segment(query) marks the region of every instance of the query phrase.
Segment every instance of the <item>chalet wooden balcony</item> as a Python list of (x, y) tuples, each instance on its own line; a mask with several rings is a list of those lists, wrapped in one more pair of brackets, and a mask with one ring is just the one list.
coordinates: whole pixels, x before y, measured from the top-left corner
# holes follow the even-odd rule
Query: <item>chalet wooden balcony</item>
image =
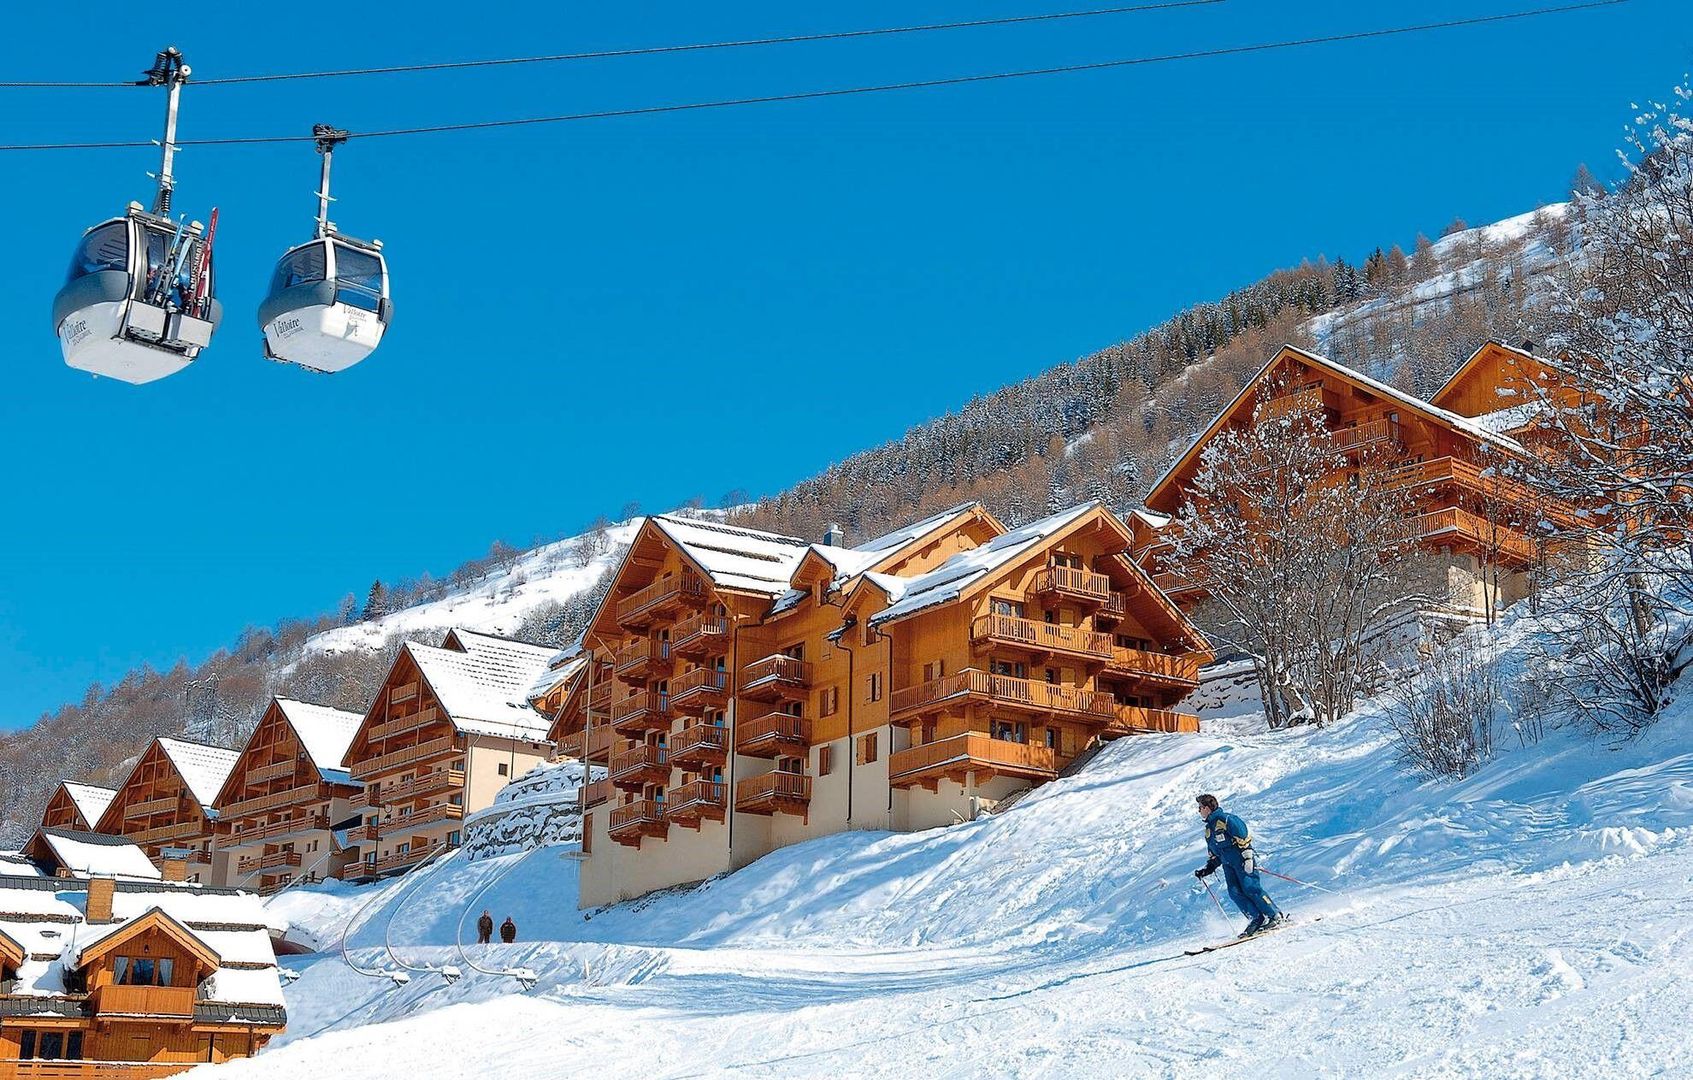
[(361, 760), (352, 764), (350, 774), (353, 779), (364, 779), (411, 765), (422, 764), (458, 751), (456, 736), (445, 736), (375, 757)]
[(1126, 615), (1127, 601), (1126, 593), (1114, 590), (1109, 592), (1105, 602), (1094, 612), (1096, 621), (1108, 620), (1113, 622), (1119, 621)]
[(1544, 517), (1566, 527), (1579, 521), (1573, 512), (1531, 485), (1510, 477), (1499, 474), (1497, 470), (1449, 456), (1421, 462), (1412, 462), (1393, 468), (1388, 478), (1390, 483), (1426, 489), (1431, 493), (1436, 489), (1456, 489), (1505, 504), (1537, 519)]
[(584, 731), (575, 733), (560, 742), (560, 752), (591, 763), (606, 764), (618, 735), (605, 719), (598, 724)]
[(1110, 580), (1106, 575), (1070, 567), (1048, 566), (1037, 573), (1029, 589), (1031, 595), (1037, 597), (1051, 597), (1089, 605), (1105, 605), (1112, 591)]
[(373, 842), (379, 840), (381, 833), (380, 826), (373, 824), (356, 826), (349, 831), (349, 839), (353, 841)]
[(372, 726), (367, 733), (367, 740), (375, 741), (416, 730), (439, 721), (441, 717), (439, 710), (434, 705), (419, 710), (408, 716), (395, 717)]
[(623, 789), (640, 790), (647, 784), (666, 785), (671, 777), (666, 747), (644, 744), (612, 755), (607, 777), (612, 786)]
[(696, 828), (702, 820), (720, 821), (724, 819), (726, 808), (726, 785), (720, 781), (696, 780), (672, 789), (668, 793), (664, 812), (670, 822)]
[(987, 614), (974, 618), (971, 629), (973, 643), (1010, 648), (1041, 655), (1058, 654), (1088, 662), (1107, 662), (1113, 654), (1113, 639), (1109, 634), (1007, 615)]
[(1339, 393), (1314, 382), (1263, 402), (1256, 415), (1259, 424), (1289, 417), (1326, 411), (1337, 414), (1343, 402)]
[(1201, 657), (1197, 653), (1178, 656), (1132, 648), (1114, 646), (1111, 657), (1106, 666), (1106, 672), (1112, 675), (1139, 679), (1162, 684), (1195, 687), (1198, 683), (1198, 674)]
[(1183, 571), (1175, 570), (1167, 570), (1151, 574), (1152, 582), (1172, 600), (1192, 598), (1205, 592), (1209, 582), (1192, 577)]
[(275, 779), (292, 777), (300, 766), (298, 759), (291, 758), (250, 769), (246, 771), (245, 778), (248, 783), (261, 784)]
[(668, 642), (655, 638), (641, 638), (623, 647), (615, 654), (614, 671), (617, 677), (632, 682), (644, 682), (654, 676), (669, 672), (671, 665), (671, 659)]
[(389, 690), (389, 703), (400, 703), (412, 700), (417, 697), (421, 684), (416, 680), (398, 685)]
[(812, 668), (809, 662), (781, 654), (774, 654), (755, 661), (742, 669), (738, 695), (749, 700), (768, 702), (796, 699), (803, 696), (812, 683)]
[(205, 830), (206, 826), (201, 821), (185, 821), (124, 834), (126, 840), (139, 845), (153, 844), (196, 836)]
[(691, 715), (699, 715), (709, 710), (724, 708), (728, 699), (727, 690), (728, 672), (712, 668), (700, 667), (681, 673), (671, 680), (669, 690), (671, 707), (678, 712)]
[(196, 991), (193, 986), (169, 987), (107, 984), (96, 989), (91, 995), (93, 1013), (100, 1019), (162, 1019), (189, 1022), (193, 1017)]
[(1533, 541), (1513, 528), (1459, 508), (1451, 507), (1419, 515), (1409, 524), (1412, 535), (1437, 543), (1450, 543), (1454, 546), (1478, 548), (1500, 562), (1533, 563), (1539, 554)]
[(809, 719), (784, 713), (772, 713), (738, 724), (736, 735), (736, 753), (754, 757), (771, 758), (779, 756), (803, 756), (810, 744), (811, 726)]
[(662, 804), (652, 800), (639, 800), (628, 804), (612, 807), (607, 830), (614, 841), (627, 846), (639, 847), (642, 839), (646, 837), (664, 838), (668, 831), (668, 823)]
[[(231, 803), (221, 809), (225, 819), (247, 816), (272, 810), (279, 807), (319, 801), (333, 797), (334, 789), (329, 783), (319, 782)], [(353, 794), (353, 800), (356, 806), (363, 792)]]
[(615, 791), (609, 780), (601, 779), (583, 785), (579, 790), (579, 805), (581, 810), (585, 811), (607, 801)]
[(693, 657), (708, 656), (721, 651), (726, 647), (729, 634), (729, 620), (723, 616), (699, 614), (676, 623), (671, 629), (670, 636), (671, 650), (673, 654)]
[(303, 860), (301, 853), (295, 851), (279, 852), (271, 853), (239, 860), (237, 864), (237, 873), (243, 877), (264, 870), (283, 870), (301, 867)]
[(1169, 710), (1128, 705), (1118, 705), (1112, 722), (1102, 734), (1108, 737), (1156, 732), (1169, 733), (1195, 733), (1199, 731), (1199, 718), (1195, 715)]
[(373, 801), (367, 804), (390, 806), (443, 792), (462, 788), (466, 780), (466, 772), (460, 768), (433, 769), (406, 781), (381, 784)]
[(1370, 449), (1403, 448), (1403, 438), (1401, 425), (1393, 420), (1379, 419), (1336, 429), (1331, 434), (1332, 445), (1337, 449), (1347, 451)]
[(363, 864), (362, 876), (375, 876), (416, 865), (447, 846), (443, 841), (411, 847), (408, 851), (391, 853), (391, 854)]
[(803, 815), (808, 813), (812, 784), (812, 777), (777, 771), (741, 780), (736, 785), (736, 809), (740, 812), (764, 815), (776, 813)]
[(255, 843), (265, 842), (317, 830), (328, 830), (331, 824), (327, 814), (315, 814), (289, 818), (279, 821), (252, 825), (232, 830), (225, 842), (230, 846), (237, 847)]
[(0, 1060), (0, 1080), (158, 1080), (179, 1075), (194, 1064), (182, 1062), (120, 1062), (100, 1060), (30, 1060), (22, 1061)]
[(123, 814), (124, 819), (140, 818), (157, 814), (174, 812), (178, 807), (181, 801), (178, 796), (171, 796), (151, 799), (130, 804), (125, 807)]
[(896, 787), (928, 786), (932, 789), (944, 777), (963, 782), (969, 773), (975, 773), (978, 781), (994, 775), (1013, 775), (1036, 780), (1055, 778), (1058, 765), (1054, 750), (1045, 746), (992, 738), (987, 733), (960, 734), (895, 752), (889, 759), (890, 783)]
[(1109, 723), (1113, 715), (1114, 699), (1107, 693), (1086, 690), (1073, 686), (992, 674), (978, 669), (967, 669), (956, 674), (895, 691), (891, 703), (891, 714), (897, 720), (978, 703), (1041, 713), (1056, 713), (1087, 722)]
[(638, 739), (642, 733), (649, 730), (668, 731), (671, 724), (672, 712), (668, 693), (648, 689), (614, 702), (611, 714), (611, 727), (620, 734)]
[(661, 579), (618, 600), (615, 609), (615, 618), (620, 625), (634, 629), (641, 628), (686, 606), (702, 604), (706, 600), (707, 591), (703, 581), (693, 574), (680, 574)]
[(669, 764), (675, 767), (697, 771), (724, 765), (727, 757), (728, 731), (724, 726), (700, 722), (670, 737), (668, 751)]
[(603, 715), (609, 710), (612, 700), (613, 685), (610, 679), (605, 679), (597, 682), (588, 693), (587, 704), (589, 710)]
[(403, 834), (412, 830), (426, 828), (462, 820), (464, 813), (463, 806), (451, 804), (437, 804), (407, 815), (402, 815), (387, 819), (378, 824), (381, 835), (388, 836)]

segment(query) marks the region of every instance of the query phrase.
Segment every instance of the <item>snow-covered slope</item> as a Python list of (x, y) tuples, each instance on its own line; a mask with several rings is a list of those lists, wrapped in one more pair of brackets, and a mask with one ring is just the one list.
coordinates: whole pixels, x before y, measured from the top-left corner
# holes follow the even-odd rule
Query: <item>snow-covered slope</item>
[[(284, 895), (271, 908), (333, 940), (347, 917), (370, 900), (350, 945), (364, 968), (457, 966), (466, 976), (453, 985), (422, 969), (404, 986), (354, 973), (336, 955), (299, 959), (300, 980), (289, 988), (290, 1032), (269, 1052), (211, 1075), (293, 1077), (358, 1063), (357, 1075), (421, 1080), (440, 1076), (706, 1075), (735, 1070), (778, 1075), (1198, 1075), (1621, 1076), (1693, 1073), (1693, 1052), (1677, 1020), (1658, 1022), (1692, 989), (1693, 710), (1683, 703), (1643, 740), (1614, 750), (1562, 731), (1536, 746), (1513, 748), (1460, 784), (1425, 783), (1398, 765), (1379, 715), (1369, 707), (1331, 729), (1241, 734), (1238, 718), (1198, 736), (1145, 736), (1116, 743), (1079, 774), (1044, 787), (1001, 816), (915, 835), (853, 833), (786, 848), (725, 879), (582, 916), (574, 910), (574, 863), (567, 845), (444, 866), (427, 878), (358, 891), (336, 886)], [(1275, 881), (1274, 894), (1306, 924), (1224, 953), (1189, 958), (1183, 947), (1232, 935), (1241, 920), (1223, 916), (1190, 874), (1203, 858), (1192, 795), (1207, 789), (1252, 822), (1266, 866), (1314, 886)], [(517, 921), (519, 945), (457, 948), (454, 942), (482, 908)], [(1524, 616), (1504, 631), (1509, 655), (1519, 657), (1538, 628)], [(474, 968), (534, 970), (535, 989)]]

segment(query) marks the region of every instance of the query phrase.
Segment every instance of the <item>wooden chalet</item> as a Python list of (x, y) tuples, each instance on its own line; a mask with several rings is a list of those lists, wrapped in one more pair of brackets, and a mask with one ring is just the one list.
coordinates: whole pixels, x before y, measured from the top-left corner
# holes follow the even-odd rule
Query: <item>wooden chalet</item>
[(116, 794), (116, 789), (72, 781), (61, 781), (43, 811), (41, 826), (89, 832), (93, 831)]
[(558, 650), (455, 628), (438, 647), (409, 643), (401, 650), (348, 747), (346, 759), (351, 779), (364, 786), (353, 807), (364, 819), (349, 836), (349, 846), (358, 848), (358, 869), (347, 872), (367, 879), (400, 871), (458, 843), (464, 815), (489, 806), (499, 788), (552, 756), (548, 719), (533, 709), (526, 697)]
[(95, 831), (127, 838), (139, 846), (159, 865), (168, 859), (185, 861), (190, 880), (210, 882), (214, 877), (216, 820), (215, 799), (239, 756), (238, 751), (171, 738), (157, 737), (133, 767), (95, 827)]
[(1508, 349), (1492, 344), (1473, 356), (1436, 398), (1463, 407), (1465, 413), (1422, 400), (1320, 356), (1286, 345), (1267, 363), (1154, 486), (1145, 500), (1150, 513), (1132, 519), (1136, 558), (1168, 595), (1187, 608), (1204, 601), (1205, 581), (1176, 562), (1169, 542), (1187, 500), (1205, 448), (1221, 431), (1305, 413), (1320, 413), (1338, 446), (1352, 457), (1370, 448), (1392, 459), (1390, 480), (1415, 492), (1415, 511), (1407, 523), (1442, 573), (1451, 611), (1472, 615), (1501, 609), (1527, 593), (1530, 570), (1546, 557), (1546, 536), (1536, 527), (1544, 520), (1567, 526), (1576, 520), (1575, 508), (1554, 503), (1540, 490), (1511, 476), (1533, 453), (1519, 438), (1536, 406), (1520, 397), (1503, 395), (1499, 378)]
[(362, 720), (362, 715), (286, 698), (272, 698), (217, 795), (219, 880), (266, 894), (293, 882), (342, 877), (351, 856), (339, 838), (361, 821), (353, 803), (364, 791), (349, 775), (343, 758)]
[(0, 1080), (145, 1080), (174, 1075), (200, 1064), (250, 1056), (286, 1027), (286, 1015), (273, 949), (262, 906), (255, 896), (200, 885), (94, 877), (79, 879), (0, 875)]
[(1127, 557), (1130, 530), (1095, 503), (1010, 531), (977, 504), (967, 504), (851, 548), (679, 517), (651, 517), (639, 530), (585, 636), (582, 676), (566, 695), (552, 731), (564, 751), (607, 767), (606, 777), (583, 788), (585, 849), (580, 902), (592, 906), (741, 866), (777, 847), (848, 828), (916, 829), (942, 824), (1049, 778), (1098, 740), (1141, 731), (1197, 731), (1197, 719), (1171, 708), (1195, 686), (1205, 647), (1199, 633)]
[(60, 878), (87, 878), (96, 876), (137, 880), (162, 880), (164, 875), (140, 847), (123, 838), (103, 834), (42, 826), (21, 851), (41, 875)]

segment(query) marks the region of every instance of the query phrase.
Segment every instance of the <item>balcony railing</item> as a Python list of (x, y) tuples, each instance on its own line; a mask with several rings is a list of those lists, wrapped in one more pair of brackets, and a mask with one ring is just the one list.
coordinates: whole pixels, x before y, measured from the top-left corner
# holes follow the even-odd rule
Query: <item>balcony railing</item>
[(598, 713), (603, 714), (611, 707), (613, 684), (608, 678), (597, 682), (588, 693), (587, 701), (588, 709)]
[(1203, 591), (1208, 586), (1206, 581), (1196, 579), (1185, 572), (1174, 570), (1168, 570), (1151, 574), (1153, 584), (1168, 596), (1176, 597)]
[(237, 873), (244, 876), (266, 869), (297, 868), (301, 866), (303, 861), (301, 853), (293, 851), (271, 853), (239, 860), (237, 864)]
[(466, 779), (465, 770), (457, 768), (432, 770), (402, 782), (381, 784), (379, 789), (367, 788), (366, 793), (376, 792), (365, 805), (393, 805), (445, 791), (463, 787)]
[(168, 987), (108, 984), (98, 988), (92, 996), (95, 1015), (106, 1019), (113, 1016), (164, 1017), (186, 1020), (193, 1018), (196, 991), (194, 987)]
[(736, 786), (736, 807), (739, 811), (760, 814), (779, 812), (792, 813), (804, 813), (808, 807), (812, 785), (812, 777), (796, 774), (777, 771), (739, 781)]
[(983, 700), (999, 705), (1073, 715), (1083, 719), (1108, 722), (1113, 714), (1114, 700), (1110, 694), (1078, 688), (1073, 686), (992, 674), (978, 669), (967, 669), (956, 674), (894, 691), (890, 708), (894, 715), (921, 711), (950, 701)]
[(709, 654), (722, 647), (728, 636), (729, 620), (723, 616), (700, 614), (678, 622), (671, 628), (670, 637), (671, 651), (676, 654), (696, 656)]
[(1259, 423), (1326, 410), (1337, 411), (1340, 403), (1339, 394), (1326, 388), (1321, 383), (1312, 383), (1263, 402), (1257, 413)]
[(966, 733), (894, 752), (889, 759), (889, 780), (897, 786), (919, 782), (949, 773), (959, 773), (972, 770), (1011, 773), (1045, 779), (1056, 775), (1057, 764), (1055, 752), (1047, 746), (1013, 742), (978, 733)]
[(461, 821), (464, 815), (464, 806), (452, 804), (437, 804), (409, 814), (386, 819), (379, 824), (380, 834), (387, 836), (404, 833), (410, 830), (435, 826), (443, 823)]
[(693, 574), (682, 574), (663, 578), (619, 600), (616, 605), (615, 616), (619, 623), (633, 626), (642, 625), (660, 612), (684, 603), (698, 603), (704, 599), (706, 591), (703, 581)]
[(181, 802), (180, 797), (172, 796), (151, 799), (131, 804), (125, 807), (123, 815), (125, 819), (149, 816), (154, 814), (174, 812)]
[(196, 836), (205, 831), (206, 827), (201, 821), (185, 821), (124, 834), (125, 838), (131, 842), (140, 845), (150, 844)]
[(330, 823), (327, 813), (288, 818), (284, 820), (234, 829), (227, 838), (227, 843), (233, 847), (264, 841), (308, 831), (329, 829)]
[(649, 729), (666, 730), (670, 727), (671, 711), (668, 693), (655, 690), (646, 690), (616, 701), (612, 708), (611, 720), (613, 728), (627, 732), (638, 732)]
[(1037, 573), (1030, 591), (1036, 595), (1055, 595), (1074, 600), (1102, 604), (1108, 600), (1111, 592), (1110, 580), (1108, 576), (1071, 567), (1057, 566), (1048, 566)]
[(1505, 503), (1539, 517), (1545, 517), (1561, 525), (1574, 524), (1577, 520), (1572, 512), (1530, 485), (1511, 477), (1501, 475), (1497, 470), (1449, 456), (1424, 461), (1407, 463), (1391, 470), (1388, 479), (1391, 484), (1431, 488), (1443, 485), (1454, 485), (1482, 496)]
[(987, 641), (995, 644), (1016, 646), (1038, 652), (1057, 652), (1093, 660), (1110, 660), (1113, 650), (1113, 639), (1109, 634), (1073, 627), (999, 614), (989, 614), (976, 617), (972, 624), (972, 639), (978, 642)]
[(414, 847), (405, 852), (396, 852), (363, 865), (363, 874), (368, 875), (382, 874), (397, 869), (414, 865), (429, 857), (446, 846), (444, 842), (436, 842)]
[(1122, 592), (1113, 590), (1096, 613), (1096, 618), (1119, 620), (1126, 614), (1127, 602), (1126, 595)]
[(1126, 705), (1119, 705), (1116, 709), (1116, 716), (1105, 734), (1114, 735), (1152, 732), (1193, 733), (1199, 730), (1198, 716), (1169, 710)]
[(640, 678), (660, 670), (667, 670), (670, 663), (669, 643), (656, 638), (640, 638), (626, 645), (615, 654), (614, 671), (617, 676), (627, 679)]
[(192, 1066), (192, 1062), (126, 1062), (95, 1060), (32, 1060), (18, 1061), (0, 1060), (0, 1080), (157, 1080), (178, 1075)]
[(579, 805), (583, 811), (606, 802), (611, 796), (614, 790), (608, 779), (600, 779), (584, 785), (579, 789)]
[(774, 654), (755, 661), (742, 669), (739, 695), (754, 700), (773, 701), (806, 690), (812, 682), (812, 668), (808, 662), (782, 654)]
[(684, 712), (695, 713), (726, 703), (727, 671), (712, 668), (700, 667), (682, 673), (671, 680), (669, 687), (670, 701), (673, 708)]
[(1401, 425), (1391, 420), (1379, 419), (1333, 430), (1332, 445), (1339, 450), (1349, 450), (1380, 445), (1399, 447), (1403, 444)]
[(436, 707), (430, 706), (419, 710), (411, 715), (392, 718), (372, 726), (367, 733), (367, 740), (375, 741), (414, 730), (436, 722), (440, 719), (440, 712)]
[(1196, 654), (1178, 656), (1127, 647), (1115, 647), (1106, 671), (1116, 674), (1187, 685), (1197, 685), (1200, 656)]
[(648, 744), (642, 744), (612, 755), (606, 778), (616, 787), (643, 786), (647, 783), (664, 783), (669, 778), (669, 767), (666, 747)]
[(744, 755), (769, 758), (781, 754), (796, 755), (810, 744), (811, 725), (808, 719), (783, 713), (773, 713), (739, 724), (736, 733), (736, 751)]
[(361, 760), (352, 764), (350, 775), (355, 779), (362, 779), (453, 752), (457, 749), (456, 736), (446, 736), (376, 757)]
[(726, 807), (726, 785), (720, 781), (696, 780), (672, 789), (668, 793), (665, 811), (669, 820), (680, 823), (697, 822), (702, 819), (722, 820)]
[(416, 680), (395, 686), (390, 692), (388, 700), (392, 703), (398, 703), (408, 701), (416, 697), (421, 686)]
[[(222, 808), (223, 819), (242, 817), (271, 810), (280, 807), (313, 802), (333, 797), (335, 791), (328, 783), (319, 783), (297, 787), (231, 803)], [(363, 792), (359, 792), (352, 796), (355, 806)]]
[(1419, 515), (1410, 523), (1410, 532), (1415, 536), (1427, 539), (1437, 539), (1444, 536), (1455, 536), (1496, 553), (1524, 562), (1533, 562), (1538, 554), (1534, 543), (1515, 529), (1457, 507), (1451, 507)]
[(666, 835), (668, 827), (663, 805), (655, 800), (640, 800), (611, 808), (608, 824), (608, 831), (613, 840), (631, 846), (638, 846), (642, 838), (648, 836), (662, 837)]
[(291, 758), (247, 770), (245, 778), (248, 783), (258, 784), (284, 777), (292, 777), (300, 765), (297, 759)]
[(726, 759), (728, 736), (727, 729), (720, 725), (703, 723), (694, 725), (671, 737), (669, 741), (669, 760), (672, 765), (683, 768), (689, 768), (722, 765)]

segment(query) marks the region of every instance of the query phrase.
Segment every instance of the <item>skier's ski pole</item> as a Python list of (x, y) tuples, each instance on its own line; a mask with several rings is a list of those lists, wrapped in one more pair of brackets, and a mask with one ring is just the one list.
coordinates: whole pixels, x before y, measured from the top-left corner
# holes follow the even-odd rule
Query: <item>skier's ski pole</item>
[(1213, 889), (1206, 878), (1200, 878), (1201, 881), (1220, 913), (1227, 919), (1227, 913), (1223, 908)]
[(1335, 890), (1329, 889), (1322, 886), (1311, 883), (1304, 882), (1286, 875), (1283, 875), (1260, 866), (1260, 871), (1283, 880), (1287, 881), (1324, 892), (1334, 894)]

